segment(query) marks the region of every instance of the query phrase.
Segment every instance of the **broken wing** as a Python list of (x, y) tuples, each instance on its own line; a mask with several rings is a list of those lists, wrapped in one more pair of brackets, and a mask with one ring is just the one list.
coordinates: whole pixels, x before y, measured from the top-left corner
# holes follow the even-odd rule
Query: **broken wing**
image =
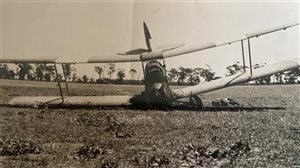
[(293, 60), (285, 61), (271, 65), (256, 69), (253, 69), (252, 74), (251, 76), (250, 71), (248, 71), (227, 77), (214, 80), (210, 82), (204, 83), (197, 85), (179, 89), (173, 90), (173, 94), (175, 99), (178, 99), (191, 96), (216, 90), (243, 83), (262, 77), (268, 76), (288, 70), (300, 67), (300, 63), (299, 59), (295, 59)]

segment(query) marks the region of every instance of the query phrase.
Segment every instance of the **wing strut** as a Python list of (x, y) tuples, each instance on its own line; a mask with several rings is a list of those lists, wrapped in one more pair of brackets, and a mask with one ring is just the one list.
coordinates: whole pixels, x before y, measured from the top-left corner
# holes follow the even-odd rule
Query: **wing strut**
[[(249, 57), (249, 65), (250, 63), (249, 67), (250, 71), (250, 75), (252, 76), (252, 68), (253, 70), (252, 63), (251, 49), (250, 44), (250, 38), (247, 38), (248, 49)], [(241, 42), (242, 56), (243, 66), (244, 74), (246, 71), (245, 60), (244, 45), (244, 39), (240, 40)]]
[(56, 79), (58, 83), (60, 94), (62, 99), (62, 103), (64, 103), (64, 98), (62, 89), (60, 81), (58, 74), (57, 68), (55, 62), (54, 64), (56, 76)]
[(68, 80), (66, 76), (64, 65), (63, 63), (62, 65), (63, 75), (64, 75), (66, 87), (68, 96), (70, 96), (70, 93), (68, 85), (68, 81), (66, 80)]
[(243, 65), (244, 73), (246, 73), (245, 61), (244, 50), (243, 40), (241, 40), (241, 42), (242, 53)]
[(252, 77), (252, 62), (251, 53), (250, 40), (251, 39), (247, 38), (248, 44), (249, 60), (250, 68), (249, 66), (250, 70), (250, 74)]
[[(143, 72), (144, 78), (145, 80), (145, 69), (144, 62), (145, 61), (141, 61)], [(141, 60), (142, 60), (142, 56), (140, 56)]]

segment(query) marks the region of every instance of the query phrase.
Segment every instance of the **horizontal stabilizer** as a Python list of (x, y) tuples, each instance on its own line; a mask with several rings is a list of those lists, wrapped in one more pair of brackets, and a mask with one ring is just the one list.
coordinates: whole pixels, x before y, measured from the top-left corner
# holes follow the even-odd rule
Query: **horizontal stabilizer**
[(134, 49), (126, 52), (118, 53), (118, 55), (139, 55), (146, 52), (150, 52), (149, 51), (148, 49), (138, 48), (139, 49)]
[(16, 106), (29, 107), (50, 106), (68, 107), (81, 106), (129, 106), (131, 103), (128, 101), (133, 97), (131, 96), (77, 96), (65, 97), (63, 103), (61, 97), (55, 96), (38, 96), (36, 97), (17, 97), (12, 99), (9, 103), (9, 105)]
[[(133, 55), (140, 55), (144, 53), (147, 53), (152, 52), (150, 50), (142, 48), (137, 48), (139, 49), (135, 49), (125, 52), (121, 52), (117, 54), (120, 55), (128, 55), (126, 56), (130, 55), (128, 56)], [(154, 52), (161, 52), (159, 53), (163, 52), (176, 49), (177, 48), (184, 46), (184, 44), (176, 44), (174, 45), (162, 46), (154, 49)]]
[(201, 84), (184, 88), (173, 90), (173, 92), (175, 99), (177, 99), (191, 96), (216, 90), (243, 83), (262, 77), (268, 76), (288, 70), (300, 67), (300, 64), (298, 59), (287, 61), (286, 61), (256, 69), (253, 70), (252, 74), (252, 76), (248, 70), (244, 73), (240, 73), (228, 77), (222, 78), (205, 83), (201, 83)]

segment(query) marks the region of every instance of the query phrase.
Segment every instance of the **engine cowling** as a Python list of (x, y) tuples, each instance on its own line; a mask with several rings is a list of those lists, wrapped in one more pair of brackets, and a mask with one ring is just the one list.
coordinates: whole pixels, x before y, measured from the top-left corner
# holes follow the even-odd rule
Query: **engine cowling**
[(140, 59), (141, 57), (141, 61), (147, 61), (159, 59), (163, 59), (163, 53), (160, 51), (154, 51), (152, 52), (142, 53)]

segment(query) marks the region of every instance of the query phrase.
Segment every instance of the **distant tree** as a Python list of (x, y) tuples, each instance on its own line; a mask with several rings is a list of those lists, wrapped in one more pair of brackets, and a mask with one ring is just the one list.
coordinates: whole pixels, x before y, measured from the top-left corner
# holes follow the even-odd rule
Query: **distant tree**
[(44, 77), (46, 81), (51, 81), (51, 77), (52, 78), (56, 77), (54, 76), (55, 74), (55, 69), (54, 65), (46, 65), (45, 63), (45, 72)]
[(83, 75), (82, 80), (85, 84), (86, 83), (88, 82), (88, 78), (87, 75)]
[[(190, 85), (195, 85), (200, 83), (201, 81), (201, 77), (205, 79), (205, 81), (209, 82), (210, 81), (216, 79), (215, 76), (215, 72), (213, 72), (211, 68), (207, 64), (208, 68), (207, 69), (203, 68), (188, 68), (180, 67), (177, 69), (172, 68), (168, 73), (169, 80), (172, 81), (173, 79), (177, 80), (178, 85), (179, 84), (183, 84), (187, 82)], [(219, 76), (218, 78), (220, 78)]]
[(131, 69), (129, 72), (131, 76), (131, 80), (134, 80), (134, 77), (137, 72), (135, 69)]
[(288, 71), (285, 73), (286, 83), (291, 83), (289, 84), (298, 83), (297, 79), (300, 77), (300, 68), (296, 68), (292, 69)]
[(64, 74), (68, 81), (69, 80), (72, 78), (72, 72), (76, 71), (76, 68), (71, 66), (73, 65), (70, 63), (65, 63), (67, 64), (63, 64), (64, 68)]
[(0, 78), (2, 79), (6, 79), (8, 74), (9, 69), (7, 65), (7, 64), (2, 65), (1, 63), (0, 65)]
[(7, 74), (7, 79), (15, 79), (16, 74), (13, 70), (9, 70)]
[(79, 77), (78, 77), (76, 82), (81, 83), (82, 83), (82, 79)]
[(175, 80), (177, 80), (178, 76), (178, 70), (174, 68), (171, 68), (169, 72), (168, 73), (169, 81), (172, 82)]
[(95, 83), (95, 81), (93, 77), (91, 78), (89, 83)]
[(119, 83), (120, 82), (122, 82), (124, 80), (125, 76), (124, 70), (122, 69), (123, 70), (119, 70), (117, 73)]
[(178, 82), (177, 80), (178, 84), (183, 84), (185, 79), (187, 78), (186, 69), (182, 67), (179, 67), (178, 72)]
[(99, 79), (101, 79), (103, 72), (103, 68), (99, 66), (97, 66), (96, 65), (95, 70), (98, 74), (99, 75)]
[(107, 73), (108, 74), (110, 79), (111, 79), (111, 78), (114, 72), (115, 74), (116, 70), (116, 67), (114, 63), (110, 63), (108, 68)]
[(284, 84), (283, 83), (283, 73), (281, 72), (282, 73), (278, 73), (274, 74), (274, 75), (276, 79), (276, 83)]
[(31, 72), (30, 71), (27, 75), (27, 79), (30, 80), (34, 81), (35, 79), (36, 81), (36, 74)]
[(226, 67), (227, 71), (226, 76), (229, 76), (234, 75), (242, 69), (243, 69), (243, 66), (239, 64), (241, 63), (237, 61), (238, 62), (236, 62), (232, 65)]
[(193, 76), (192, 81), (192, 85), (196, 85), (200, 83), (201, 81), (200, 77), (198, 76)]
[(105, 64), (101, 66), (102, 68), (102, 79), (104, 79), (106, 74), (105, 72), (107, 71), (106, 68), (107, 70), (107, 65)]
[(18, 65), (19, 69), (18, 76), (19, 74), (19, 80), (23, 80), (25, 79), (25, 75), (26, 77), (33, 68), (30, 64), (26, 63), (22, 63)]
[(206, 65), (208, 66), (207, 70), (206, 68), (197, 68), (193, 69), (193, 84), (199, 84), (201, 80), (200, 81), (200, 77), (204, 78), (205, 81), (208, 82), (212, 80), (214, 80), (215, 76), (215, 72), (213, 72), (211, 68), (209, 67), (211, 66)]
[(203, 76), (204, 77), (206, 82), (208, 82), (214, 79), (215, 73), (216, 72), (211, 72), (213, 71), (209, 68), (210, 69), (203, 69), (202, 74), (201, 72), (201, 76)]
[(199, 68), (196, 69), (188, 68), (179, 67), (178, 71), (177, 72), (176, 74), (176, 71), (174, 70), (172, 70), (174, 74), (169, 74), (175, 76), (177, 74), (177, 80), (178, 84), (184, 84), (186, 80), (188, 84), (193, 85), (198, 84), (200, 81), (200, 76), (199, 78), (200, 73), (199, 72)]
[(185, 73), (188, 81), (187, 80), (188, 84), (193, 85), (194, 85), (194, 76), (193, 69), (191, 68), (184, 68)]
[(72, 82), (75, 83), (77, 79), (77, 74), (75, 73), (73, 73), (72, 78)]
[(46, 67), (45, 69), (45, 64), (35, 64), (35, 68), (36, 66), (35, 70), (35, 74), (38, 81), (43, 81), (45, 77), (45, 71)]

